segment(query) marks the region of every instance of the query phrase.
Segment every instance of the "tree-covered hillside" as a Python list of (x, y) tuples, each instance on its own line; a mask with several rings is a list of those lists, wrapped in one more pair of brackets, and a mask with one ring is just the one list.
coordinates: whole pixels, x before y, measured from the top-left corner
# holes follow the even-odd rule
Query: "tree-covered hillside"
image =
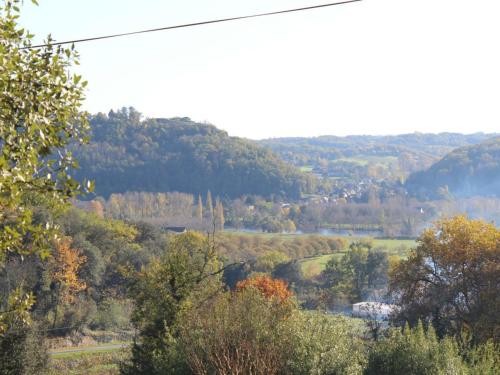
[(261, 144), (271, 147), (274, 151), (293, 151), (299, 148), (307, 148), (312, 151), (334, 151), (338, 154), (333, 154), (329, 156), (347, 157), (359, 155), (361, 153), (380, 156), (389, 155), (394, 155), (399, 152), (404, 151), (422, 152), (431, 154), (444, 155), (449, 152), (458, 147), (477, 144), (499, 134), (493, 134), (477, 133), (473, 134), (447, 133), (432, 134), (415, 132), (410, 134), (391, 135), (385, 136), (363, 135), (354, 135), (342, 137), (338, 136), (323, 136), (308, 138), (297, 137), (265, 139), (260, 141)]
[(323, 136), (308, 138), (279, 138), (260, 140), (260, 144), (268, 147), (286, 161), (298, 167), (311, 170), (326, 177), (345, 178), (349, 180), (356, 180), (360, 178), (375, 178), (387, 180), (399, 180), (404, 179), (411, 173), (426, 169), (445, 155), (458, 147), (477, 144), (498, 135), (494, 134), (477, 133), (467, 135), (456, 133), (441, 133), (437, 134), (413, 133), (407, 134), (383, 136), (357, 135), (341, 137), (337, 136)]
[(299, 197), (302, 192), (306, 191), (311, 178), (281, 160), (270, 151), (247, 140), (233, 137), (211, 125), (196, 123), (187, 118), (141, 120), (141, 115), (134, 108), (112, 111), (107, 115), (99, 114), (90, 117), (92, 132), (90, 144), (75, 151), (81, 167), (77, 174), (95, 180), (97, 194), (107, 197), (112, 193), (131, 191), (145, 191), (154, 192), (177, 191), (192, 193), (206, 193), (208, 189), (215, 195), (237, 197), (246, 194), (268, 196), (276, 194), (293, 198)]
[(493, 196), (500, 197), (500, 136), (476, 145), (458, 148), (450, 153), (426, 170), (412, 174), (407, 181), (407, 186), (409, 190), (424, 198), (436, 198), (450, 193), (457, 197), (464, 197), (476, 195)]

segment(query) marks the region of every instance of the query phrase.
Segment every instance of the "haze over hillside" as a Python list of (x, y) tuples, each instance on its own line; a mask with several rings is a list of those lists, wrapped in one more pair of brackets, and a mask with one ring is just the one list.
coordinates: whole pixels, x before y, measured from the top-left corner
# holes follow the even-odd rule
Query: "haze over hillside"
[(410, 134), (380, 136), (368, 135), (354, 135), (342, 137), (331, 135), (307, 138), (301, 137), (288, 137), (265, 139), (258, 142), (261, 144), (267, 146), (284, 158), (295, 164), (302, 162), (306, 163), (315, 158), (321, 158), (329, 160), (357, 156), (393, 156), (397, 157), (404, 154), (418, 164), (430, 163), (458, 147), (476, 144), (491, 138), (499, 134), (476, 133), (472, 134), (448, 133), (440, 133), (436, 134), (415, 132)]
[(477, 195), (500, 197), (500, 136), (475, 145), (463, 147), (456, 149), (434, 164), (427, 170), (412, 174), (407, 181), (407, 187), (413, 192), (424, 198), (432, 198), (441, 197), (449, 192), (458, 197), (467, 197)]

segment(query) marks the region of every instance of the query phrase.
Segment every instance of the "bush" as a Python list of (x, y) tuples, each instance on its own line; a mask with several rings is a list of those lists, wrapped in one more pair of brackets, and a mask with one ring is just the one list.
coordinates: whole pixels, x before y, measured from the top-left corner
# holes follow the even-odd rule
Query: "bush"
[(248, 287), (236, 292), (229, 292), (221, 294), (198, 309), (190, 312), (184, 317), (181, 331), (182, 343), (188, 364), (195, 374), (255, 374), (268, 375), (279, 374), (286, 364), (289, 348), (286, 325), (288, 324), (288, 318), (295, 308), (293, 302), (288, 300), (283, 301), (275, 297), (266, 297), (258, 288)]
[(453, 342), (451, 338), (445, 338), (439, 342), (432, 326), (425, 333), (422, 323), (419, 323), (415, 329), (405, 328), (403, 332), (397, 329), (390, 331), (389, 336), (376, 343), (369, 355), (367, 367), (365, 371), (365, 375), (397, 375), (401, 374), (412, 375), (468, 374), (468, 370), (459, 353), (457, 345)]
[(13, 327), (12, 331), (0, 336), (0, 374), (5, 375), (39, 375), (45, 373), (47, 369), (48, 359), (47, 349), (44, 343), (43, 337), (36, 331), (36, 327), (29, 328), (27, 327), (21, 327), (19, 328)]
[(312, 313), (301, 312), (292, 298), (283, 299), (267, 293), (256, 287), (245, 287), (236, 292), (223, 293), (199, 308), (185, 315), (183, 319), (181, 339), (187, 362), (194, 374), (232, 374), (236, 373), (269, 375), (278, 374), (302, 375), (315, 374), (346, 375), (362, 374), (366, 359), (361, 341), (352, 336), (350, 326), (346, 319)]
[(316, 313), (300, 312), (289, 326), (292, 331), (288, 333), (292, 339), (291, 345), (292, 349), (288, 362), (286, 373), (298, 375), (314, 374), (319, 375), (347, 375), (362, 374), (366, 361), (366, 357), (362, 342), (352, 334), (353, 329), (346, 318)]
[(487, 343), (471, 348), (466, 352), (466, 359), (469, 365), (472, 374), (493, 375), (500, 374), (500, 348), (491, 341), (488, 341)]
[(130, 329), (131, 327), (130, 318), (132, 307), (130, 300), (121, 300), (113, 298), (109, 298), (102, 301), (99, 305), (91, 323), (89, 328), (105, 330), (120, 329)]

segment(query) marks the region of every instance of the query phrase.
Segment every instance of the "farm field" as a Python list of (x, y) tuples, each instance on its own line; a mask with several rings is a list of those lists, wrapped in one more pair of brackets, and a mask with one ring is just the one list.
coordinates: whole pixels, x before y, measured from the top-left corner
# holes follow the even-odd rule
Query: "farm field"
[(343, 250), (348, 246), (347, 240), (336, 236), (323, 236), (315, 234), (309, 234), (305, 235), (297, 234), (286, 234), (235, 232), (222, 232), (216, 238), (220, 254), (231, 261), (238, 261), (253, 260), (272, 252), (280, 252), (286, 255), (290, 259), (300, 259), (308, 257), (324, 255)]
[[(301, 259), (301, 266), (304, 273), (307, 277), (314, 277), (324, 270), (328, 261), (335, 257), (340, 258), (344, 255), (346, 251), (336, 252), (336, 253)], [(410, 249), (416, 245), (416, 241), (412, 240), (390, 239), (373, 239), (374, 248), (384, 248), (392, 255), (401, 257), (405, 257)], [(349, 244), (361, 238), (355, 238), (349, 237)]]
[(397, 157), (393, 156), (380, 156), (362, 155), (358, 155), (360, 156), (336, 159), (335, 162), (348, 162), (360, 165), (361, 166), (365, 166), (369, 164), (379, 165), (387, 167), (396, 163), (397, 163)]
[(220, 245), (222, 254), (233, 261), (238, 261), (257, 258), (273, 251), (283, 252), (291, 259), (300, 259), (304, 274), (310, 277), (317, 275), (325, 268), (327, 262), (333, 257), (341, 257), (348, 249), (351, 243), (355, 241), (368, 240), (373, 241), (373, 248), (383, 248), (392, 255), (405, 257), (410, 249), (416, 245), (415, 239), (392, 239), (349, 236), (330, 236), (315, 234), (296, 234), (237, 232), (228, 231), (219, 234), (218, 241)]
[(302, 166), (298, 168), (301, 170), (299, 171), (304, 172), (312, 172), (313, 170), (313, 166)]
[(61, 374), (76, 375), (90, 374), (109, 375), (119, 374), (119, 363), (127, 358), (128, 354), (125, 348), (119, 347), (101, 349), (88, 347), (86, 351), (71, 351), (59, 353), (51, 355), (49, 367), (49, 375)]
[[(270, 233), (258, 232), (236, 231), (225, 231), (220, 235), (222, 239), (226, 236), (231, 237), (231, 236), (246, 237), (249, 239), (255, 238), (268, 239), (272, 239), (285, 242), (287, 241), (291, 241), (297, 238), (322, 238), (326, 239), (331, 238), (342, 238), (347, 240), (348, 245), (355, 241), (370, 239), (367, 237), (345, 236), (327, 236), (319, 234), (307, 233)], [(375, 248), (380, 247), (384, 247), (391, 251), (401, 248), (402, 246), (410, 248), (416, 244), (415, 240), (409, 239), (374, 238), (372, 239)]]

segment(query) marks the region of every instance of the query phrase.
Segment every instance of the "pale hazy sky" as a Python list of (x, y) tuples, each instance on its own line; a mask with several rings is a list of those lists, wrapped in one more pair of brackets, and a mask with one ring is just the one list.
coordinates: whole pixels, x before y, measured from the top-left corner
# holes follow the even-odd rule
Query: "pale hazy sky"
[[(89, 82), (86, 109), (92, 112), (103, 111), (124, 106), (133, 106), (148, 117), (188, 116), (195, 120), (210, 122), (234, 135), (255, 138), (283, 136), (301, 136), (363, 134), (392, 134), (414, 132), (500, 132), (500, 0), (365, 0), (359, 3), (291, 14), (79, 44), (81, 63), (79, 70)], [(25, 5), (21, 24), (37, 34), (37, 41), (50, 32), (57, 41), (120, 32), (325, 3), (329, 0), (41, 0), (39, 7)]]

